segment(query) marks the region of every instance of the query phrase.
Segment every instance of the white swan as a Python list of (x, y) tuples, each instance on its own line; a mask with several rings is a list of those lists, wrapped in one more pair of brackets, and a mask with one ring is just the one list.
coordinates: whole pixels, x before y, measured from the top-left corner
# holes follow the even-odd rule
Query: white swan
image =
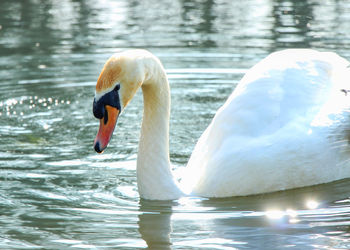
[(137, 162), (137, 176), (138, 190), (142, 198), (163, 200), (180, 198), (184, 193), (178, 186), (184, 186), (186, 191), (194, 195), (206, 197), (225, 197), (257, 194), (313, 185), (350, 177), (349, 114), (350, 98), (346, 93), (350, 86), (350, 73), (349, 62), (333, 53), (316, 51), (307, 49), (294, 49), (273, 53), (264, 59), (248, 71), (226, 102), (217, 112), (211, 123), (201, 136), (192, 154), (180, 185), (173, 178), (170, 167), (169, 154), (169, 127), (170, 99), (169, 86), (166, 74), (159, 60), (146, 50), (132, 50), (113, 55), (106, 63), (97, 82), (94, 103), (94, 115), (100, 119), (100, 128), (94, 143), (95, 150), (100, 153), (106, 148), (114, 129), (118, 115), (127, 105), (139, 87), (143, 89), (144, 111)]

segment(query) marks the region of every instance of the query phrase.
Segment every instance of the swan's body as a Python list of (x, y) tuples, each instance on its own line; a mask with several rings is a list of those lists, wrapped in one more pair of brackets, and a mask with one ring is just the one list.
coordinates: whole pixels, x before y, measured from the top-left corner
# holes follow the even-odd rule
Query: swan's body
[[(323, 53), (311, 50), (287, 50), (272, 54), (250, 69), (238, 85), (225, 104), (220, 108), (209, 126), (200, 138), (193, 152), (180, 185), (191, 194), (207, 197), (224, 197), (257, 194), (313, 185), (350, 177), (349, 115), (350, 97), (345, 94), (350, 85), (350, 75), (349, 62), (333, 53)], [(137, 178), (140, 197), (148, 199), (175, 199), (181, 197), (183, 193), (174, 180), (170, 170), (168, 143), (170, 103), (169, 86), (165, 72), (159, 60), (148, 52), (141, 50), (122, 53), (111, 57), (106, 64), (97, 84), (95, 101), (99, 99), (120, 83), (120, 88), (118, 92), (121, 102), (121, 111), (125, 107), (136, 91), (138, 87), (142, 87), (144, 99), (144, 116), (142, 124), (137, 163)], [(106, 145), (100, 149), (98, 135), (96, 141), (99, 153)]]

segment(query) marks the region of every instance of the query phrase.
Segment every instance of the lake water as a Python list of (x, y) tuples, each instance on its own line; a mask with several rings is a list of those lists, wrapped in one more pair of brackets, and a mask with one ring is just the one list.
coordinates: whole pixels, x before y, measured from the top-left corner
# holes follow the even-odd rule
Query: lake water
[(135, 169), (139, 132), (142, 115), (142, 94), (138, 94), (120, 118), (109, 148), (101, 156), (95, 153), (92, 145), (100, 122), (92, 116), (92, 105), (96, 80), (106, 59), (115, 52), (129, 48), (146, 48), (159, 57), (167, 70), (172, 92), (171, 132), (170, 139), (171, 160), (177, 170), (184, 167), (198, 138), (246, 71), (261, 59), (275, 50), (293, 47), (306, 47), (334, 51), (350, 60), (350, 1), (249, 0), (245, 1), (217, 0), (180, 1), (164, 0), (126, 1), (29, 0), (25, 1), (0, 0), (0, 249), (65, 249), (71, 247), (75, 249), (130, 249), (134, 248), (173, 249), (350, 249), (350, 180), (344, 180), (334, 183), (265, 195), (224, 199), (184, 198), (174, 201), (160, 202), (140, 200), (137, 191)]

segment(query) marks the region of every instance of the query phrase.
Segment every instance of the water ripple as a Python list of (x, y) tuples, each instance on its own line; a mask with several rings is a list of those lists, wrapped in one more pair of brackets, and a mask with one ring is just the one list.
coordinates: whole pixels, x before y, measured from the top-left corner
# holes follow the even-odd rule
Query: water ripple
[(137, 191), (136, 162), (143, 101), (140, 91), (120, 118), (110, 145), (103, 155), (94, 154), (92, 143), (99, 124), (91, 112), (96, 82), (103, 64), (111, 54), (130, 48), (147, 48), (161, 59), (169, 77), (172, 99), (170, 146), (172, 163), (178, 172), (184, 167), (198, 138), (246, 71), (261, 59), (273, 51), (293, 47), (309, 47), (321, 50), (332, 50), (350, 59), (349, 25), (350, 21), (350, 4), (346, 1), (328, 1), (321, 4), (311, 1), (154, 1), (103, 1), (98, 4), (92, 1), (0, 1), (0, 140), (2, 147), (0, 151), (0, 249), (54, 249), (77, 248), (100, 249), (108, 248), (201, 249), (271, 249), (271, 245), (277, 249), (292, 248), (301, 249), (350, 248), (348, 227), (350, 219), (349, 180), (295, 190), (257, 196), (220, 199), (186, 197), (176, 201), (148, 201), (140, 199)]

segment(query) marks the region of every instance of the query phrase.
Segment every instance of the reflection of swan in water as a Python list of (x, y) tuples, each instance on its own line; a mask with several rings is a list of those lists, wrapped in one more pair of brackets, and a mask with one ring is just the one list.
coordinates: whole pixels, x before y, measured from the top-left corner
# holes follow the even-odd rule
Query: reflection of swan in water
[(150, 203), (145, 200), (141, 200), (140, 210), (142, 213), (139, 217), (139, 221), (138, 223), (139, 227), (139, 231), (143, 240), (146, 242), (149, 249), (171, 249), (171, 241), (170, 237), (171, 229), (171, 221), (172, 207), (174, 203), (167, 201), (162, 202)]
[[(293, 241), (297, 248), (304, 249), (312, 245), (319, 243), (327, 245), (327, 237), (320, 238), (307, 236), (314, 235), (316, 231), (320, 233), (337, 230), (341, 224), (347, 229), (349, 218), (348, 214), (350, 203), (347, 202), (350, 180), (343, 180), (337, 182), (310, 187), (254, 196), (219, 199), (183, 198), (177, 202), (140, 200), (139, 231), (143, 240), (147, 243), (149, 249), (170, 249), (174, 245), (182, 249), (190, 248), (195, 249), (210, 245), (211, 249), (222, 248), (223, 246), (237, 248), (241, 246), (254, 249), (269, 248), (273, 245), (283, 244), (303, 234), (301, 242)], [(312, 227), (324, 219), (326, 215), (327, 221), (324, 226)], [(317, 207), (310, 207), (311, 202), (317, 203)], [(188, 231), (197, 232), (194, 236)], [(277, 229), (276, 233), (272, 232)]]
[[(347, 132), (349, 121), (347, 114), (350, 102), (347, 93), (350, 77), (349, 62), (333, 53), (323, 53), (311, 50), (299, 49), (273, 53), (249, 70), (225, 104), (219, 109), (211, 123), (200, 138), (187, 165), (187, 175), (183, 176), (181, 182), (192, 194), (207, 197), (225, 197), (263, 193), (330, 182), (350, 176), (349, 150)], [(137, 178), (140, 197), (148, 199), (177, 199), (183, 195), (170, 171), (169, 150), (169, 125), (170, 93), (166, 74), (159, 60), (147, 51), (139, 50), (132, 50), (112, 56), (106, 63), (97, 82), (94, 104), (94, 115), (100, 119), (100, 128), (94, 143), (96, 152), (102, 152), (106, 147), (111, 137), (119, 114), (126, 106), (141, 86), (144, 98), (144, 111), (137, 163)]]

